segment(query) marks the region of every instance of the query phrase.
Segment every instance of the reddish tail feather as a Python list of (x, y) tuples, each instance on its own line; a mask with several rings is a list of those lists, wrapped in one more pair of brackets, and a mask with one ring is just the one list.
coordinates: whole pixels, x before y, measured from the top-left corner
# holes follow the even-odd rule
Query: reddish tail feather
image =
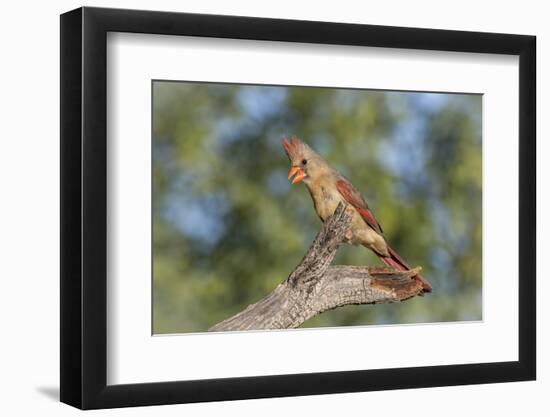
[[(391, 257), (384, 257), (379, 255), (380, 259), (387, 265), (398, 270), (405, 271), (411, 269), (407, 263), (390, 247), (388, 245), (388, 251)], [(412, 278), (422, 283), (424, 293), (425, 292), (432, 292), (432, 288), (428, 281), (424, 279), (421, 275), (416, 275)]]

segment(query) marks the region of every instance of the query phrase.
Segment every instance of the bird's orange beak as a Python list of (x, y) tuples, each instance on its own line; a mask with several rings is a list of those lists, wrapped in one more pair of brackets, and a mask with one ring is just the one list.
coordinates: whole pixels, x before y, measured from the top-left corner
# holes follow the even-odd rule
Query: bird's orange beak
[(292, 166), (289, 171), (288, 178), (290, 180), (293, 176), (294, 178), (292, 180), (292, 184), (298, 183), (304, 179), (307, 175), (301, 168), (296, 166)]

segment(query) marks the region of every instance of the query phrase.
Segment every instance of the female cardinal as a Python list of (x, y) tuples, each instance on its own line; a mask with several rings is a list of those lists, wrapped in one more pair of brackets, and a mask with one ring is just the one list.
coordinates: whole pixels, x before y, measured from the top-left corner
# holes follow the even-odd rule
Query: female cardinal
[[(332, 215), (340, 202), (350, 205), (354, 208), (349, 230), (346, 236), (347, 242), (356, 245), (360, 244), (372, 250), (386, 265), (399, 270), (411, 270), (407, 264), (385, 241), (381, 227), (361, 195), (347, 179), (331, 166), (318, 154), (314, 150), (294, 136), (289, 140), (283, 137), (282, 144), (291, 164), (288, 178), (292, 180), (293, 184), (301, 182), (305, 184), (312, 198), (315, 210), (323, 222)], [(419, 274), (412, 278), (422, 282), (423, 292), (431, 292), (433, 287)]]

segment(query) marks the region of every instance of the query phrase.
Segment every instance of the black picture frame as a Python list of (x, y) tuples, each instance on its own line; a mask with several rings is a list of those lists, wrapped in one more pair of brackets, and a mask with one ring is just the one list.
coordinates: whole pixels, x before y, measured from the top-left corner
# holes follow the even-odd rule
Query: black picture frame
[[(96, 8), (84, 7), (61, 15), (61, 307), (61, 401), (82, 409), (103, 408), (291, 396), (532, 380), (536, 378), (536, 103), (536, 38), (532, 36), (274, 19)], [(519, 62), (519, 361), (506, 362), (264, 376), (119, 385), (107, 385), (107, 303), (106, 243), (107, 239), (106, 40), (108, 32), (122, 32), (328, 44), (517, 55)]]

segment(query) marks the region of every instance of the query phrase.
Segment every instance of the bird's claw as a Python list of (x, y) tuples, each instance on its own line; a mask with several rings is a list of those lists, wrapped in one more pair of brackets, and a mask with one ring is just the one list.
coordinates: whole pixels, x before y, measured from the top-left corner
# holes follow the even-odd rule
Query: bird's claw
[(351, 241), (352, 237), (353, 237), (353, 233), (351, 229), (350, 231), (349, 229), (345, 232), (344, 237), (346, 241)]

